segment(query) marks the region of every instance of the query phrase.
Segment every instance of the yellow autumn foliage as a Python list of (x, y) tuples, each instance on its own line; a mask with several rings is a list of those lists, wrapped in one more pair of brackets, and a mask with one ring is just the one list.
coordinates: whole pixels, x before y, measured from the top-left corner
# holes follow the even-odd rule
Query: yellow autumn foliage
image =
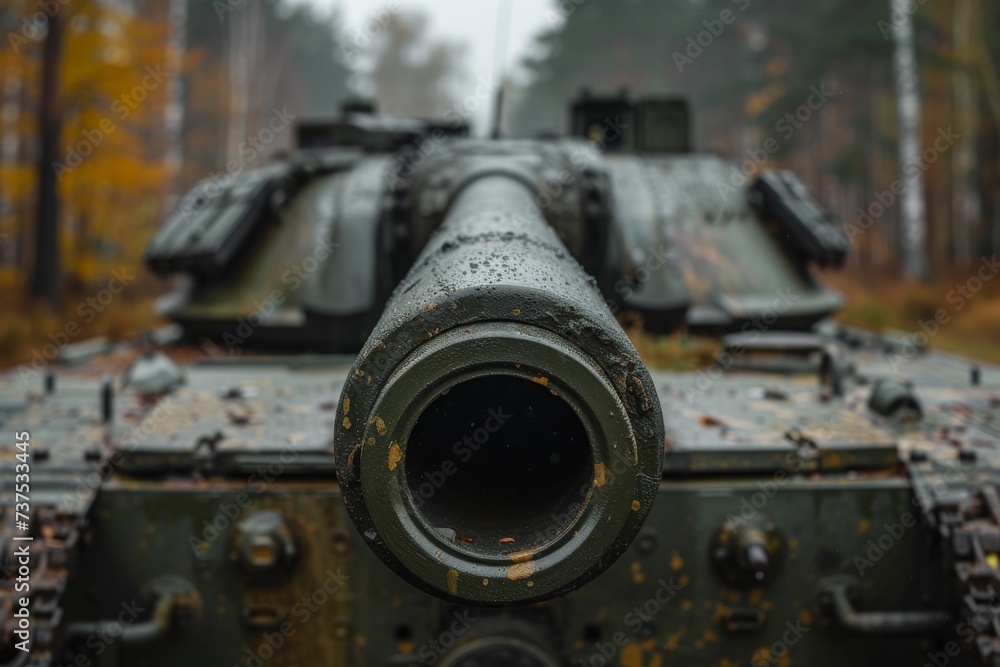
[[(139, 265), (144, 245), (160, 221), (168, 177), (165, 161), (164, 129), (171, 77), (180, 73), (166, 71), (169, 24), (98, 0), (74, 0), (61, 7), (60, 19), (66, 22), (60, 77), (62, 130), (56, 164), (51, 165), (58, 177), (60, 245), (63, 275), (79, 285), (95, 282), (117, 267)], [(0, 113), (0, 140), (15, 133), (25, 145), (18, 150), (15, 159), (0, 159), (0, 246), (0, 286), (19, 286), (28, 272), (14, 265), (13, 251), (3, 245), (16, 237), (30, 248), (35, 217), (37, 169), (34, 145), (37, 136), (42, 57), (41, 33), (18, 48), (0, 48), (0, 90), (20, 90), (20, 104), (15, 112)], [(23, 15), (30, 16), (39, 10), (36, 2), (10, 0)]]

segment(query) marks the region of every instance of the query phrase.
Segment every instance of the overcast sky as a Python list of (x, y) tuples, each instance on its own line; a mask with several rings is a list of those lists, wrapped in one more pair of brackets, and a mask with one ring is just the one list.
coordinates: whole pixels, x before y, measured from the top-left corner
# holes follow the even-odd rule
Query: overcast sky
[[(404, 11), (418, 11), (428, 16), (430, 37), (461, 43), (467, 48), (468, 59), (464, 66), (469, 84), (473, 89), (480, 76), (488, 76), (493, 72), (499, 0), (299, 0), (324, 8), (339, 8), (350, 35), (395, 2)], [(530, 51), (535, 35), (553, 25), (558, 16), (554, 10), (556, 6), (554, 0), (510, 0), (512, 8), (509, 39), (506, 57), (508, 72), (515, 75), (518, 62)], [(482, 133), (488, 124), (490, 105), (485, 105), (475, 120), (477, 132)]]

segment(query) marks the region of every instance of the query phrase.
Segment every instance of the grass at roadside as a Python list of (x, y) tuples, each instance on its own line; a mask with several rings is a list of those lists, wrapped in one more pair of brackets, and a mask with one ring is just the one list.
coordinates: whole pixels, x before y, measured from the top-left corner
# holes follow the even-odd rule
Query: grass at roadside
[[(940, 315), (943, 322), (930, 339), (931, 348), (989, 362), (1000, 364), (1000, 280), (986, 282), (975, 295), (967, 288), (964, 297), (957, 287), (966, 285), (967, 277), (955, 277), (928, 284), (909, 282), (886, 276), (858, 277), (847, 272), (828, 272), (822, 277), (829, 285), (844, 294), (847, 304), (835, 317), (838, 322), (880, 333), (892, 330), (910, 333), (921, 332), (920, 322), (930, 323)], [(704, 368), (711, 364), (714, 356), (721, 349), (717, 340), (676, 334), (668, 337), (658, 337), (645, 334), (639, 326), (628, 326), (627, 330), (634, 345), (648, 364), (660, 369), (682, 371)]]
[[(105, 308), (97, 301), (93, 307), (87, 303), (88, 294), (65, 294), (62, 300), (63, 306), (56, 312), (14, 290), (0, 291), (0, 299), (5, 305), (0, 311), (0, 369), (31, 361), (36, 353), (43, 357), (62, 347), (66, 341), (71, 344), (102, 336), (114, 341), (126, 340), (164, 324), (163, 320), (154, 314), (155, 294), (149, 289), (130, 289), (115, 297)], [(99, 287), (93, 293), (98, 294)]]
[[(903, 281), (886, 277), (869, 277), (862, 279), (843, 272), (830, 272), (823, 276), (826, 282), (845, 295), (848, 304), (835, 318), (840, 322), (878, 332), (893, 329), (908, 332), (922, 332), (921, 322), (930, 323), (940, 315), (942, 323), (936, 334), (930, 337), (931, 348), (1000, 364), (1000, 280), (984, 282), (980, 291), (973, 293), (966, 283), (969, 277), (954, 277), (927, 284)], [(928, 323), (927, 330), (934, 330)]]
[[(911, 283), (888, 277), (858, 277), (847, 272), (828, 272), (822, 279), (846, 296), (847, 306), (835, 317), (839, 322), (877, 332), (894, 329), (906, 332), (921, 332), (920, 323), (932, 321), (942, 310), (949, 319), (929, 341), (932, 348), (1000, 364), (1000, 280), (986, 282), (978, 292), (962, 295), (957, 288), (968, 279), (957, 277), (931, 284)], [(152, 281), (140, 280), (98, 312), (85, 304), (102, 286), (63, 295), (63, 306), (58, 313), (12, 289), (0, 290), (0, 369), (30, 361), (36, 351), (43, 355), (45, 345), (60, 342), (70, 323), (79, 326), (79, 334), (70, 337), (71, 344), (101, 335), (115, 341), (125, 340), (166, 323), (153, 312), (158, 289)], [(646, 362), (661, 369), (684, 371), (707, 367), (720, 349), (718, 340), (677, 335), (665, 337), (647, 335), (638, 326), (627, 326), (629, 336)]]

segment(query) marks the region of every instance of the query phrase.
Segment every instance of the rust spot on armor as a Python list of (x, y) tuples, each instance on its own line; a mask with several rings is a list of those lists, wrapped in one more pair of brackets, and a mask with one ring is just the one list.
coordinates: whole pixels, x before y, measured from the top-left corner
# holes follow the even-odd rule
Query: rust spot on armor
[(508, 568), (507, 577), (509, 580), (514, 581), (525, 579), (531, 576), (536, 571), (536, 565), (534, 561), (530, 560), (529, 561), (518, 563)]
[(403, 456), (401, 449), (398, 443), (394, 442), (390, 446), (388, 456), (388, 467), (390, 471), (394, 471), (398, 465)]
[(525, 550), (511, 553), (510, 557), (512, 561), (516, 563), (520, 563), (532, 560), (536, 551), (528, 549), (530, 550)]
[(597, 463), (594, 467), (594, 485), (597, 487), (603, 487), (607, 482), (610, 477), (609, 471), (607, 467), (604, 463)]

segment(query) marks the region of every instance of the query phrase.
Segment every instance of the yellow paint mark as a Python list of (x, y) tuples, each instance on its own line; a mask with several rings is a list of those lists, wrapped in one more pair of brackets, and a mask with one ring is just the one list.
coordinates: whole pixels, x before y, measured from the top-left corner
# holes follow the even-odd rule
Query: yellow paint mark
[(345, 397), (343, 404), (343, 410), (345, 417), (349, 412), (350, 410), (351, 400), (349, 397)]
[(704, 631), (701, 638), (704, 643), (710, 643), (718, 641), (718, 637), (714, 631), (710, 627)]
[(858, 531), (863, 534), (868, 532), (870, 528), (870, 523), (868, 519), (862, 518), (859, 522), (858, 527)]
[(811, 612), (807, 610), (803, 610), (800, 614), (800, 618), (803, 624), (807, 626), (812, 625), (812, 617)]
[(515, 581), (528, 578), (535, 572), (536, 566), (535, 562), (532, 560), (529, 561), (518, 563), (508, 568), (507, 574), (507, 578), (512, 581)]
[(533, 581), (528, 581), (526, 585), (530, 588), (534, 586), (535, 585)]
[(390, 471), (394, 471), (402, 457), (403, 457), (401, 449), (397, 442), (393, 442), (390, 446), (388, 456), (388, 467)]
[(521, 309), (515, 309), (514, 308), (513, 313), (515, 316), (520, 316), (522, 312)]
[(645, 577), (641, 562), (635, 560), (630, 567), (631, 579), (633, 583), (637, 585), (641, 584), (645, 581)]
[(457, 595), (457, 589), (459, 576), (459, 572), (454, 569), (449, 569), (447, 576), (447, 583), (449, 592), (453, 595)]
[(356, 375), (360, 377), (364, 377), (365, 376), (365, 372), (363, 370), (359, 369), (356, 371)]
[(760, 604), (763, 598), (764, 591), (763, 587), (757, 587), (752, 590), (749, 594), (747, 600), (749, 604), (756, 606)]
[(482, 582), (483, 586), (488, 586), (489, 582), (489, 579), (484, 578)]
[(610, 476), (607, 466), (603, 463), (596, 463), (594, 467), (594, 485), (597, 487), (604, 487)]
[(380, 436), (385, 436), (387, 433), (387, 429), (386, 425), (384, 421), (381, 417), (373, 417), (372, 423), (374, 423), (376, 427), (376, 430)]
[[(645, 642), (641, 645), (637, 644), (627, 644), (621, 651), (619, 664), (623, 667), (662, 667), (662, 655), (656, 649), (655, 642)], [(646, 660), (646, 653), (650, 654), (649, 661)]]
[(633, 500), (631, 504), (631, 507), (632, 511), (638, 511), (641, 507), (641, 502), (637, 500)]
[(691, 611), (693, 607), (693, 603), (690, 599), (686, 599), (681, 602), (681, 609), (684, 611)]
[(412, 654), (413, 652), (414, 646), (412, 641), (397, 641), (396, 644), (397, 653), (404, 654)]
[(684, 561), (680, 554), (676, 550), (672, 554), (670, 562), (670, 566), (672, 570), (677, 571), (681, 570), (684, 565)]
[(342, 422), (343, 426), (346, 430), (350, 430), (351, 428), (351, 420), (347, 417), (345, 417)]
[(995, 553), (989, 553), (984, 557), (987, 563), (993, 570), (1000, 568), (1000, 556)]
[(680, 644), (682, 639), (686, 633), (686, 627), (681, 627), (675, 632), (668, 635), (666, 640), (665, 647), (669, 650), (676, 650)]
[(531, 377), (532, 381), (545, 387), (548, 387), (549, 383), (549, 378), (542, 376), (537, 377)]

